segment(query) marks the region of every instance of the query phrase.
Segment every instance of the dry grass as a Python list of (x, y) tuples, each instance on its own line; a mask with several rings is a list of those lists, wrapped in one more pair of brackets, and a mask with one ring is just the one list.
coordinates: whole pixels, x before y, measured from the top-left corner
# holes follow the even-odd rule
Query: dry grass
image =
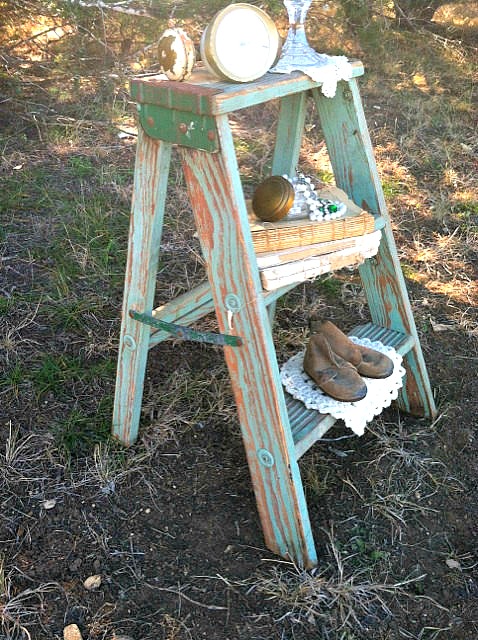
[(30, 633), (29, 628), (42, 628), (42, 614), (45, 598), (54, 592), (62, 594), (62, 590), (58, 584), (52, 583), (46, 583), (34, 588), (26, 589), (19, 592), (14, 588), (13, 569), (7, 575), (3, 575), (3, 567), (0, 563), (0, 571), (2, 571), (2, 589), (0, 595), (0, 626), (5, 640), (33, 640), (34, 636)]
[(344, 556), (336, 539), (334, 529), (324, 530), (327, 540), (326, 555), (318, 569), (307, 572), (289, 563), (276, 564), (269, 572), (263, 572), (250, 588), (259, 591), (276, 604), (280, 620), (288, 620), (291, 625), (311, 626), (316, 627), (322, 638), (333, 638), (339, 640), (347, 640), (357, 633), (366, 633), (371, 631), (393, 615), (390, 605), (392, 600), (402, 600), (410, 597), (409, 586), (420, 580), (425, 576), (415, 576), (396, 583), (388, 582), (378, 582), (371, 580), (367, 570), (358, 570), (354, 560), (354, 554)]
[(358, 466), (366, 465), (365, 477), (369, 486), (368, 496), (355, 486), (350, 476), (341, 478), (360, 497), (368, 511), (367, 519), (373, 521), (383, 519), (389, 523), (391, 540), (402, 539), (410, 522), (427, 516), (435, 517), (441, 512), (433, 506), (433, 498), (443, 490), (455, 494), (460, 494), (464, 489), (459, 480), (450, 475), (450, 471), (442, 461), (427, 454), (430, 444), (436, 437), (436, 427), (445, 416), (440, 415), (433, 424), (416, 430), (404, 429), (399, 415), (397, 423), (388, 423), (381, 419), (376, 420), (369, 430), (374, 437), (370, 444), (369, 460), (356, 462)]

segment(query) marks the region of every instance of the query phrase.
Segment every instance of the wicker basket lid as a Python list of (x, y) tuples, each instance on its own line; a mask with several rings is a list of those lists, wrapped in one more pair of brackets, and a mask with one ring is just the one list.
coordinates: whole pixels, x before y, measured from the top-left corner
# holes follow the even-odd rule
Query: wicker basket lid
[(294, 189), (292, 185), (286, 178), (276, 175), (268, 178), (258, 185), (253, 195), (252, 206), (254, 212), (259, 219), (266, 221), (276, 221), (281, 219), (287, 215), (293, 204), (294, 200)]

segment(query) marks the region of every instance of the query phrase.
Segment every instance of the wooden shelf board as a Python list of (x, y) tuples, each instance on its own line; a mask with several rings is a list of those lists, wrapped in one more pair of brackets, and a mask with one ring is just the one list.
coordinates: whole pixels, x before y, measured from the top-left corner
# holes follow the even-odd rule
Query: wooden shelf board
[(297, 460), (318, 440), (331, 428), (336, 421), (330, 414), (322, 414), (317, 411), (307, 409), (301, 401), (296, 400), (286, 392), (285, 394), (287, 407), (295, 446)]

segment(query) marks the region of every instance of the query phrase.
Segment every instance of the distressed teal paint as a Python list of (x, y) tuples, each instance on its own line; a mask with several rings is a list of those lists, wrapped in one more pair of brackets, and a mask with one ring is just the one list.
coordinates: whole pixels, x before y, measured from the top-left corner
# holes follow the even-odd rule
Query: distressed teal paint
[(131, 336), (127, 334), (126, 334), (123, 339), (123, 343), (125, 347), (133, 351), (136, 350), (137, 346), (135, 339)]
[(298, 163), (304, 128), (306, 112), (306, 103), (307, 95), (305, 91), (300, 93), (287, 96), (281, 99), (278, 125), (272, 165), (272, 175), (281, 175), (286, 174), (290, 176), (295, 174)]
[[(240, 349), (225, 347), (224, 351), (238, 410), (253, 485), (267, 546), (281, 555), (291, 557), (304, 566), (312, 566), (317, 560), (284, 396), (282, 391), (278, 366), (250, 233), (246, 208), (235, 155), (231, 132), (226, 118), (218, 117), (218, 128), (222, 153), (213, 155), (193, 150), (181, 149), (184, 171), (210, 281), (220, 331), (224, 333), (231, 321), (234, 332), (242, 337), (244, 344)], [(242, 303), (238, 312), (230, 316), (224, 304), (225, 296), (235, 294)], [(259, 463), (256, 452), (261, 449), (267, 450), (275, 460), (274, 466), (268, 469)]]
[[(166, 81), (153, 76), (133, 79), (131, 83), (131, 94), (136, 102), (142, 104), (156, 105), (169, 109), (194, 113), (201, 115), (221, 115), (266, 102), (273, 99), (307, 91), (319, 87), (321, 83), (316, 83), (300, 72), (289, 74), (266, 74), (254, 82), (244, 83), (229, 83), (221, 81), (204, 70), (196, 69), (189, 80), (184, 82), (176, 82)], [(363, 74), (363, 64), (359, 61), (352, 61), (352, 77), (357, 77)]]
[(227, 294), (224, 300), (224, 305), (227, 310), (235, 313), (239, 312), (242, 306), (242, 302), (238, 296), (234, 294)]
[[(166, 321), (176, 321), (181, 324), (185, 325), (189, 325), (214, 311), (214, 303), (209, 282), (207, 281), (190, 291), (182, 295), (153, 311), (153, 316), (158, 319)], [(291, 284), (273, 291), (262, 292), (265, 304), (271, 306), (279, 298), (295, 287), (295, 285)], [(168, 332), (152, 329), (149, 345), (151, 348), (166, 339), (171, 337)]]
[[(286, 174), (290, 176), (295, 175), (296, 169), (298, 163), (304, 128), (306, 112), (306, 104), (307, 94), (303, 90), (302, 92), (284, 96), (280, 101), (280, 109), (271, 171), (271, 175), (281, 175)], [(273, 326), (276, 308), (276, 304), (271, 304), (268, 309), (268, 316), (270, 325)]]
[(209, 115), (213, 113), (213, 98), (215, 94), (221, 91), (220, 85), (218, 86), (213, 82), (213, 86), (203, 85), (199, 91), (195, 90), (191, 91), (191, 84), (187, 82), (168, 81), (152, 76), (148, 78), (138, 78), (132, 79), (130, 86), (131, 98), (140, 104), (158, 105), (165, 108), (194, 113), (201, 115)]
[(347, 83), (341, 82), (335, 97), (331, 99), (322, 97), (316, 89), (313, 93), (337, 184), (358, 204), (385, 219), (379, 251), (373, 260), (366, 261), (359, 269), (373, 322), (411, 335), (415, 342), (414, 349), (407, 354), (404, 363), (407, 372), (406, 383), (399, 395), (399, 403), (406, 411), (419, 415), (431, 417), (436, 414), (435, 404), (403, 276), (401, 269), (381, 184), (376, 166), (356, 79)]
[[(138, 134), (134, 181), (134, 189), (130, 221), (129, 240), (122, 313), (122, 318), (113, 415), (113, 435), (126, 445), (133, 443), (137, 437), (147, 356), (149, 345), (150, 327), (134, 320), (129, 316), (128, 311), (132, 309), (141, 312), (148, 312), (152, 310), (158, 261), (171, 152), (171, 144), (154, 140), (145, 135), (140, 128)], [(135, 349), (128, 348), (132, 339), (137, 344)]]
[[(168, 332), (149, 327), (127, 316), (130, 309), (163, 322), (187, 326), (215, 309), (221, 333), (240, 335), (243, 345), (223, 347), (236, 401), (251, 477), (266, 544), (271, 550), (307, 568), (316, 564), (317, 558), (297, 460), (333, 425), (335, 419), (310, 411), (283, 391), (271, 331), (275, 301), (295, 285), (269, 292), (262, 292), (231, 133), (226, 113), (281, 97), (281, 106), (272, 169), (273, 173), (293, 173), (298, 160), (306, 107), (306, 91), (312, 89), (338, 186), (359, 204), (376, 215), (376, 227), (384, 230), (378, 256), (360, 268), (373, 322), (357, 329), (358, 334), (390, 344), (404, 355), (407, 374), (400, 406), (420, 415), (433, 415), (435, 408), (400, 266), (356, 83), (340, 83), (336, 98), (324, 98), (317, 89), (321, 86), (299, 73), (281, 76), (268, 74), (254, 83), (226, 84), (199, 70), (188, 83), (176, 83), (150, 78), (135, 79), (131, 85), (139, 106), (140, 122), (133, 198), (113, 422), (113, 433), (127, 444), (135, 440), (137, 432), (148, 348), (169, 337)], [(152, 311), (152, 306), (172, 142), (179, 145), (187, 185), (210, 281)], [(354, 63), (354, 77), (364, 72), (361, 63)]]
[[(153, 311), (153, 315), (156, 319), (168, 322), (177, 322), (184, 325), (189, 325), (214, 311), (214, 305), (211, 294), (209, 282), (205, 282), (192, 290), (185, 293)], [(169, 333), (165, 331), (152, 329), (149, 344), (150, 348), (156, 345), (166, 339), (171, 337)]]
[[(268, 101), (297, 93), (304, 92), (314, 88), (320, 87), (320, 83), (316, 83), (302, 73), (282, 74), (267, 74), (255, 82), (236, 85), (230, 84), (213, 98), (213, 114), (219, 115), (229, 113), (233, 111), (263, 103)], [(363, 75), (363, 66), (357, 62), (353, 68), (353, 77)]]
[(293, 434), (296, 441), (296, 458), (297, 460), (311, 448), (315, 443), (321, 439), (324, 435), (335, 423), (336, 419), (329, 415), (318, 414), (316, 410), (310, 420), (304, 416), (302, 421), (297, 421), (293, 426)]
[(415, 345), (415, 339), (410, 335), (406, 334), (380, 326), (375, 325), (372, 323), (366, 323), (368, 324), (356, 326), (349, 334), (361, 338), (367, 338), (373, 341), (376, 340), (394, 348), (402, 356), (408, 353)]
[(266, 467), (270, 468), (275, 465), (274, 464), (275, 462), (273, 457), (271, 453), (265, 449), (260, 449), (257, 451), (257, 455), (261, 464)]

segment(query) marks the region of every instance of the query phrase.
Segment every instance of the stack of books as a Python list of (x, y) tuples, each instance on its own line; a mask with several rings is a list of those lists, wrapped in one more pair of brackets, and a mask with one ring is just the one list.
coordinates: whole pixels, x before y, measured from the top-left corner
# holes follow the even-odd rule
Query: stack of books
[(375, 254), (378, 250), (381, 234), (379, 230), (375, 232), (375, 219), (373, 215), (361, 209), (341, 190), (335, 187), (329, 186), (320, 190), (319, 196), (334, 201), (338, 200), (346, 204), (348, 212), (342, 217), (331, 221), (291, 220), (283, 219), (277, 222), (263, 222), (250, 213), (250, 222), (253, 244), (255, 250), (263, 288), (268, 290), (314, 278), (319, 275), (345, 267), (356, 266)]

